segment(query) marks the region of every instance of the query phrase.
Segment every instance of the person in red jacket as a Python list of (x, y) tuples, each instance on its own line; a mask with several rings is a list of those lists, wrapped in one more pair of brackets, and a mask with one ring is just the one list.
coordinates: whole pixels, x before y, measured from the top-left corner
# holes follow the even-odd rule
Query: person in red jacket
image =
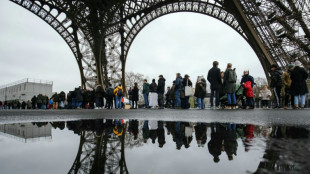
[(253, 90), (251, 85), (251, 81), (248, 81), (242, 84), (245, 91), (246, 99), (246, 109), (254, 109), (254, 97)]

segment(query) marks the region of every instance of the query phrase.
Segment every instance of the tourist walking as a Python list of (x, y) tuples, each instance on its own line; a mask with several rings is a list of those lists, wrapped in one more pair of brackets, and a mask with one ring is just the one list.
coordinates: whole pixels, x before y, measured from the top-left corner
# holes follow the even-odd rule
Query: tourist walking
[(294, 95), (294, 102), (296, 109), (300, 108), (303, 109), (305, 105), (305, 97), (308, 92), (307, 84), (306, 83), (306, 79), (308, 78), (308, 74), (305, 69), (301, 67), (301, 63), (298, 61), (295, 62), (295, 67), (293, 67), (289, 70), (291, 70), (291, 79), (292, 81), (290, 91), (291, 94)]
[(235, 87), (236, 85), (237, 76), (235, 70), (236, 69), (232, 69), (232, 65), (233, 64), (229, 63), (227, 64), (227, 68), (224, 74), (224, 83), (225, 93), (227, 94), (228, 106), (227, 105), (225, 109), (234, 109), (236, 105)]
[(145, 103), (145, 108), (149, 108), (149, 97), (148, 99), (149, 95), (149, 91), (150, 92), (149, 88), (150, 84), (148, 82), (147, 84), (147, 79), (144, 79), (143, 84), (143, 91), (142, 91)]
[(149, 106), (153, 108), (157, 108), (156, 107), (158, 104), (158, 100), (157, 89), (157, 85), (154, 78), (153, 80), (152, 78), (152, 82), (150, 86), (149, 87), (150, 91), (149, 100)]
[(137, 83), (134, 83), (134, 87), (132, 91), (132, 100), (133, 102), (132, 109), (137, 109), (138, 107), (139, 94), (139, 90), (138, 85)]
[(157, 90), (158, 99), (158, 103), (159, 109), (164, 109), (164, 99), (165, 85), (165, 81), (166, 81), (164, 77), (162, 76), (164, 75), (159, 75)]
[(282, 72), (278, 66), (277, 64), (272, 64), (274, 65), (271, 65), (270, 77), (271, 79), (270, 83), (270, 87), (273, 91), (275, 98), (275, 103), (276, 101), (274, 108), (280, 108), (281, 99), (281, 95), (282, 83)]
[(219, 63), (216, 61), (213, 62), (213, 67), (209, 70), (207, 78), (208, 82), (209, 80), (211, 92), (210, 99), (211, 108), (215, 107), (214, 106), (214, 96), (215, 98), (215, 104), (216, 108), (219, 108), (219, 96), (220, 90), (219, 92), (221, 81), (221, 73), (219, 68), (218, 67)]

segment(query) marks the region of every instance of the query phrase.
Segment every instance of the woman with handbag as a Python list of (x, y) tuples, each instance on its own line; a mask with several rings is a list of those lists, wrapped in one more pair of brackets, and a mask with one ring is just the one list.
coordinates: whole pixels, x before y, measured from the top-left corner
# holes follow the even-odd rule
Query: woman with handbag
[(183, 109), (189, 109), (190, 107), (189, 101), (189, 97), (192, 96), (192, 83), (190, 79), (189, 78), (190, 76), (186, 74), (185, 77), (184, 77), (182, 82), (184, 94), (184, 98), (185, 99), (181, 100), (181, 105)]

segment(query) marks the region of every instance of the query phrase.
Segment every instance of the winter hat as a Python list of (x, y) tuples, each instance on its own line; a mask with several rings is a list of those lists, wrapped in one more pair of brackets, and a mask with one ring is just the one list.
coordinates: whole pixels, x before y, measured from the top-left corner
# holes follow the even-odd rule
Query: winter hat
[(273, 64), (272, 63), (271, 68), (278, 68), (278, 65), (277, 64)]
[(295, 66), (302, 66), (301, 62), (298, 60), (295, 61)]
[(290, 69), (295, 66), (293, 64), (289, 64), (291, 65), (288, 65), (288, 69)]

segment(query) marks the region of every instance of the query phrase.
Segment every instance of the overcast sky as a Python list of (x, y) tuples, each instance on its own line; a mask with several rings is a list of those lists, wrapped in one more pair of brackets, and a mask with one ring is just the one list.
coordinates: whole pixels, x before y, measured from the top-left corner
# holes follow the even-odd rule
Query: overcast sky
[[(227, 63), (231, 62), (236, 69), (240, 79), (243, 70), (248, 69), (253, 77), (265, 77), (262, 67), (255, 53), (245, 40), (235, 31), (225, 24), (211, 17), (204, 15), (192, 13), (175, 13), (158, 18), (145, 27), (138, 35), (130, 48), (127, 60), (126, 70), (144, 74), (151, 80), (153, 78), (158, 79), (158, 75), (163, 74), (167, 80), (166, 85), (170, 85), (175, 78), (175, 73), (180, 72), (182, 76), (188, 73), (195, 82), (198, 75), (203, 75), (206, 77), (208, 71), (212, 66), (212, 62), (215, 60), (219, 61), (221, 70), (225, 70)], [(0, 85), (2, 85), (26, 78), (31, 78), (54, 81), (53, 91), (56, 92), (63, 90), (67, 92), (75, 87), (80, 85), (80, 79), (78, 67), (73, 54), (69, 47), (57, 32), (41, 19), (25, 9), (9, 1), (1, 1), (0, 4), (0, 72)]]

